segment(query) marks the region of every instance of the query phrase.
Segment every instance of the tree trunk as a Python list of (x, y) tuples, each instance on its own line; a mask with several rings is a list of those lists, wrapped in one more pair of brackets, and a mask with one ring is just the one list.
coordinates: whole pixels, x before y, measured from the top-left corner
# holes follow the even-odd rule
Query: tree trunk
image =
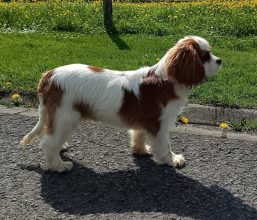
[(112, 27), (112, 0), (103, 0), (103, 4), (104, 18), (104, 25), (106, 29), (111, 29)]

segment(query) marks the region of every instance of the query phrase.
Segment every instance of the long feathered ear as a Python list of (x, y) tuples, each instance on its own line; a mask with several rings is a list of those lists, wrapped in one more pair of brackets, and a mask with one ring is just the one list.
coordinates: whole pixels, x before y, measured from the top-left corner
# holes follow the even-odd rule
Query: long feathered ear
[(180, 42), (173, 48), (168, 52), (168, 55), (166, 61), (166, 68), (168, 77), (176, 81), (177, 83), (186, 85), (189, 89), (196, 85), (202, 82), (205, 78), (205, 74), (204, 67), (202, 63), (198, 54), (198, 51), (200, 51), (199, 45), (193, 40), (191, 39), (187, 39)]

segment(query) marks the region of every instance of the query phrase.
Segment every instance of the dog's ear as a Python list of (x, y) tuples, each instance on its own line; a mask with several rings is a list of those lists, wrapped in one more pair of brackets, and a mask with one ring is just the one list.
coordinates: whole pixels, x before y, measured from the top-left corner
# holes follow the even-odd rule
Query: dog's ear
[(189, 89), (196, 85), (202, 82), (205, 78), (205, 74), (204, 67), (198, 54), (198, 51), (200, 51), (199, 45), (193, 40), (192, 39), (188, 39), (181, 42), (180, 42), (173, 48), (168, 52), (168, 56), (166, 62), (166, 68), (168, 77), (176, 81), (177, 83), (186, 85)]

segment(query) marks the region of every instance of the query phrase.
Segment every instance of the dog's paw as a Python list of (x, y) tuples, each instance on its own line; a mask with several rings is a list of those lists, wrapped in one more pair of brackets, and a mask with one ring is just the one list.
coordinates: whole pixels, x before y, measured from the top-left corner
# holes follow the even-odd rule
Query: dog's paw
[(69, 142), (65, 142), (62, 147), (61, 150), (62, 151), (67, 151), (70, 146), (68, 143)]
[(172, 154), (171, 163), (170, 165), (174, 167), (183, 167), (185, 164), (185, 157), (184, 159), (183, 155), (179, 154)]
[(41, 168), (45, 171), (56, 172), (60, 173), (65, 172), (71, 171), (73, 167), (73, 163), (69, 161), (63, 162), (65, 161), (61, 161), (57, 164), (53, 165), (41, 164)]
[(182, 167), (185, 165), (185, 158), (180, 154), (174, 154), (173, 152), (169, 152), (169, 154), (168, 154), (164, 157), (161, 158), (163, 159), (156, 158), (158, 164), (161, 165), (167, 165), (171, 166), (175, 168)]
[(148, 155), (152, 155), (152, 153), (151, 146), (147, 145), (144, 145), (146, 146), (140, 148), (136, 147), (132, 147), (132, 154), (134, 155), (143, 156)]
[(69, 161), (65, 161), (67, 162), (62, 162), (61, 165), (58, 166), (56, 171), (60, 173), (63, 172), (67, 171), (67, 172), (72, 170), (73, 166), (73, 163)]
[(145, 149), (146, 149), (148, 155), (152, 155), (152, 147), (149, 145), (145, 145)]

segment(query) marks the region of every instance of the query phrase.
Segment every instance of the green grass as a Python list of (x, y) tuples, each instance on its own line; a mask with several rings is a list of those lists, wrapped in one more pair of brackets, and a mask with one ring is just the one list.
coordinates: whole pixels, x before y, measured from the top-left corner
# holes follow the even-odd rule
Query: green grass
[(231, 126), (235, 131), (242, 132), (256, 132), (257, 130), (257, 120), (250, 120), (242, 119), (241, 121), (237, 122), (233, 122), (232, 120), (231, 125)]
[[(118, 45), (106, 34), (96, 35), (87, 35), (67, 33), (0, 33), (0, 58), (1, 62), (0, 69), (0, 90), (10, 91), (17, 90), (36, 91), (37, 84), (42, 72), (56, 67), (62, 65), (73, 63), (83, 63), (111, 69), (125, 70), (136, 69), (143, 66), (155, 64), (178, 39), (183, 36), (176, 37), (168, 36), (162, 37), (143, 35), (125, 35), (117, 39)], [(213, 48), (214, 53), (223, 59), (223, 67), (219, 74), (214, 78), (194, 89), (190, 100), (197, 103), (235, 107), (243, 107), (250, 108), (257, 107), (257, 78), (256, 65), (257, 49), (256, 38), (235, 38), (207, 36)], [(125, 45), (128, 49), (124, 50), (118, 48)], [(6, 85), (7, 82), (11, 82), (11, 85)]]
[[(185, 3), (166, 4), (162, 3), (154, 4), (143, 4), (117, 3), (113, 4), (114, 23), (118, 32), (124, 34), (148, 34), (161, 36), (166, 35), (176, 35), (181, 34), (185, 35), (192, 34), (198, 35), (206, 34), (211, 35), (234, 36), (252, 36), (257, 34), (257, 7), (254, 1), (227, 2), (223, 1), (211, 1), (203, 3)], [(79, 3), (68, 3), (64, 1), (59, 3), (22, 3), (0, 4), (0, 24), (4, 29), (13, 30), (62, 31), (77, 32), (89, 34), (105, 32), (103, 25), (102, 5), (98, 3), (91, 4)]]

